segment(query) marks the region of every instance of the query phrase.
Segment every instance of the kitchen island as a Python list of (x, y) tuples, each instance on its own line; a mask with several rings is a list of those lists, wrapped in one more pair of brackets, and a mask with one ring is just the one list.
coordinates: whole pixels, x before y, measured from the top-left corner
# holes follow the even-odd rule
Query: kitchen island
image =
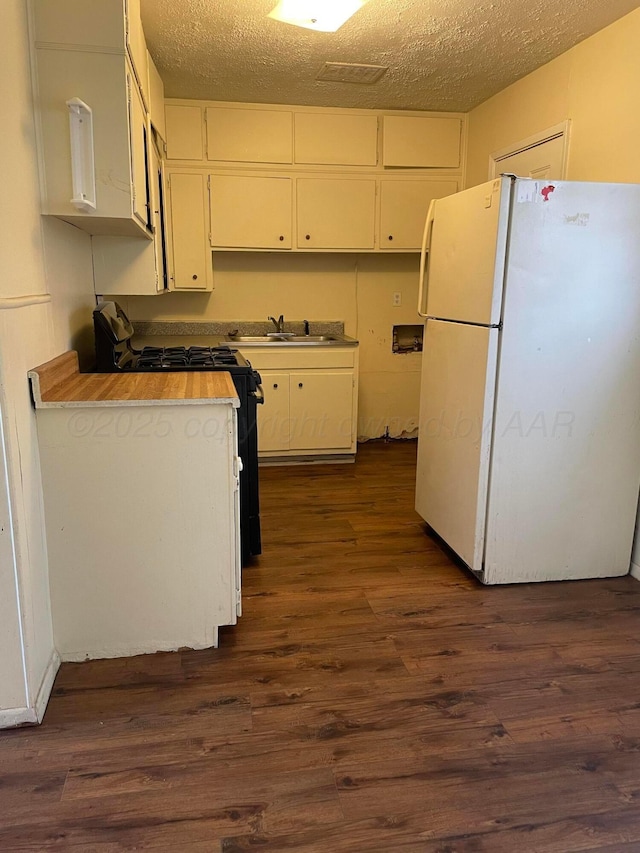
[(156, 651), (217, 646), (218, 627), (235, 623), (240, 612), (239, 508), (236, 409), (239, 403), (231, 376), (225, 372), (130, 374), (80, 374), (76, 352), (69, 352), (29, 372), (36, 412), (46, 518), (46, 530), (55, 644), (62, 660), (125, 656)]

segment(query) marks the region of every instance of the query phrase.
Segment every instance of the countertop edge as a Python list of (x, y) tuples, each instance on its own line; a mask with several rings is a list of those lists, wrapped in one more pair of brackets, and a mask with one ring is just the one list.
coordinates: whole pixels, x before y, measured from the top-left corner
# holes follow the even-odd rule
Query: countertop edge
[[(193, 372), (168, 371), (164, 373), (80, 373), (77, 352), (69, 351), (27, 372), (33, 403), (36, 409), (71, 408), (140, 407), (190, 405), (230, 405), (239, 409), (240, 403), (229, 371)], [(151, 392), (138, 396), (145, 385)], [(100, 378), (104, 380), (105, 388), (100, 387)]]
[(240, 402), (237, 397), (212, 397), (190, 398), (182, 397), (178, 398), (156, 399), (146, 399), (88, 400), (52, 401), (51, 402), (35, 401), (36, 409), (89, 408), (158, 407), (166, 405), (173, 406), (179, 405), (184, 406), (194, 405), (198, 406), (215, 404), (226, 405), (231, 405), (235, 408), (239, 408)]

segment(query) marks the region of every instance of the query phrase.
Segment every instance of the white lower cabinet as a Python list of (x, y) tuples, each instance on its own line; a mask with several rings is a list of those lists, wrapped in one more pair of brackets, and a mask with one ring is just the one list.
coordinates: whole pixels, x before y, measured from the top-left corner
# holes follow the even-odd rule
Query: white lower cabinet
[(125, 656), (187, 647), (200, 648), (217, 645), (218, 627), (236, 623), (240, 610), (239, 482), (236, 415), (231, 402), (203, 403), (149, 401), (135, 404), (37, 408), (37, 424), (44, 495), (51, 598), (55, 645), (63, 660)]
[(358, 348), (305, 348), (288, 345), (279, 346), (274, 344), (264, 348), (243, 350), (243, 354), (261, 374), (264, 404), (258, 408), (258, 449), (261, 458), (337, 455), (353, 455), (356, 451), (357, 398), (358, 384)]
[(353, 441), (354, 377), (352, 371), (318, 371), (294, 371), (289, 375), (290, 417), (289, 450), (294, 451), (350, 451)]
[[(258, 445), (260, 453), (277, 451), (282, 452), (288, 452), (290, 444), (290, 405), (289, 374), (264, 370), (261, 375), (264, 398), (264, 404), (258, 408)], [(256, 363), (254, 358), (252, 364)]]

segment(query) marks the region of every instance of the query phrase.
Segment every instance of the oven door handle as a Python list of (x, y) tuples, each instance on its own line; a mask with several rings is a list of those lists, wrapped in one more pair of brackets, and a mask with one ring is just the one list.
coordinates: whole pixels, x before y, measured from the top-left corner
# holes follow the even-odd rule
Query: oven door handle
[(256, 389), (253, 393), (257, 404), (264, 404), (264, 393), (262, 385), (258, 385)]

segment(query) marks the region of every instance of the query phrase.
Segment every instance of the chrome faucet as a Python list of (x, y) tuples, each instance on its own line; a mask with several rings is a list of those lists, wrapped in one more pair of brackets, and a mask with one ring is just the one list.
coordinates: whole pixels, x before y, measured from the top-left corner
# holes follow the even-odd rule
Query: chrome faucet
[(272, 316), (267, 317), (274, 325), (276, 333), (280, 334), (284, 333), (284, 318), (282, 313), (277, 320)]

